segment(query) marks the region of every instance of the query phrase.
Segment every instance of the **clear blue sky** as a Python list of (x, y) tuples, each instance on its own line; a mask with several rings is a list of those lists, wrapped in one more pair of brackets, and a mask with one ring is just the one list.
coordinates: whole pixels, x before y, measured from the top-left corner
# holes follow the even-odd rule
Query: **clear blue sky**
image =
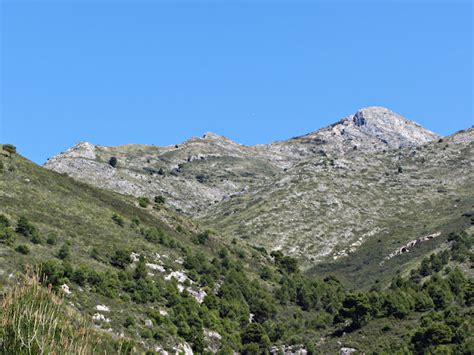
[(1, 94), (0, 141), (14, 143), (22, 154), (38, 163), (82, 140), (104, 145), (139, 143), (162, 145), (174, 144), (207, 131), (219, 133), (244, 144), (264, 143), (306, 133), (331, 123), (365, 106), (378, 105), (385, 106), (441, 134), (447, 134), (473, 125), (473, 10), (471, 1), (289, 1), (85, 1), (45, 1), (1, 0)]

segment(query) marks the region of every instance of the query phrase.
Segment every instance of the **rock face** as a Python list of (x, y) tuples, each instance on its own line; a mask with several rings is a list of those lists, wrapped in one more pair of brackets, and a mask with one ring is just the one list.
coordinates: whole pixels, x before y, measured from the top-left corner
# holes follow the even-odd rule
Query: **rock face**
[[(429, 234), (439, 229), (435, 219), (431, 225), (419, 226), (422, 220), (432, 220), (431, 215), (437, 206), (452, 208), (447, 196), (473, 195), (472, 128), (442, 139), (437, 135), (385, 108), (369, 107), (358, 111), (329, 126), (303, 136), (266, 145), (244, 146), (216, 134), (208, 133), (199, 138), (192, 138), (180, 144), (166, 147), (139, 145), (126, 145), (115, 147), (96, 146), (89, 143), (81, 143), (46, 162), (45, 167), (100, 187), (135, 196), (164, 196), (167, 205), (192, 216), (232, 237), (240, 237), (271, 250), (278, 249), (314, 263), (325, 257), (337, 259), (353, 252), (369, 238), (384, 238), (395, 233), (404, 233), (407, 242), (422, 236), (409, 234), (416, 228)], [(412, 229), (398, 226), (401, 216), (409, 223), (413, 223)], [(111, 157), (118, 159), (115, 168), (109, 164)]]
[(274, 147), (291, 147), (294, 151), (299, 149), (299, 154), (307, 156), (319, 152), (320, 154), (343, 155), (351, 154), (355, 150), (371, 152), (415, 146), (424, 144), (440, 137), (436, 134), (425, 129), (416, 123), (408, 120), (401, 116), (383, 107), (369, 107), (360, 110), (327, 127), (300, 137), (285, 142), (273, 144)]

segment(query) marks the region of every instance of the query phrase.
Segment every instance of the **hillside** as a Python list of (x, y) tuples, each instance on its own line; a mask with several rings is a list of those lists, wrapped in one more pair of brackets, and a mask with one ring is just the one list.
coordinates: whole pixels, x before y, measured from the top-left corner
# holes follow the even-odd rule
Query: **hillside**
[[(20, 156), (3, 150), (0, 156), (0, 283), (4, 292), (26, 268), (38, 270), (47, 276), (47, 283), (51, 283), (65, 298), (69, 305), (92, 321), (98, 328), (114, 337), (124, 337), (136, 340), (136, 349), (178, 349), (190, 351), (190, 343), (194, 349), (215, 342), (223, 347), (239, 347), (240, 319), (248, 319), (255, 306), (249, 307), (245, 300), (236, 300), (234, 313), (228, 317), (207, 313), (203, 315), (200, 306), (206, 297), (212, 299), (213, 292), (225, 283), (224, 270), (234, 270), (235, 276), (243, 277), (244, 282), (257, 277), (260, 268), (269, 263), (259, 252), (242, 244), (228, 242), (199, 228), (195, 223), (176, 214), (160, 204), (141, 207), (137, 199), (98, 189), (76, 181), (66, 176), (41, 168)], [(197, 324), (183, 327), (193, 319)]]
[[(160, 198), (155, 202), (102, 190), (40, 167), (14, 153), (13, 147), (0, 145), (0, 280), (7, 299), (9, 289), (20, 280), (25, 268), (33, 268), (46, 278), (44, 286), (49, 285), (71, 309), (70, 318), (77, 312), (101, 334), (120, 344), (121, 351), (129, 353), (202, 353), (206, 351), (225, 354), (235, 351), (246, 354), (306, 351), (311, 354), (347, 351), (376, 352), (449, 350), (461, 353), (472, 350), (472, 325), (469, 308), (472, 304), (472, 246), (473, 239), (472, 214), (466, 213), (458, 223), (447, 225), (435, 249), (430, 246), (418, 253), (418, 259), (391, 265), (393, 271), (403, 271), (403, 278), (387, 273), (367, 286), (370, 290), (348, 288), (323, 268), (326, 264), (306, 275), (299, 271), (297, 260), (278, 252), (268, 253), (263, 249), (252, 247), (245, 242), (225, 237), (220, 231), (207, 232), (196, 223), (172, 210)], [(9, 339), (17, 334), (2, 329), (0, 333), (0, 349), (11, 349)], [(2, 317), (6, 322), (9, 302), (5, 301)], [(74, 318), (63, 321), (73, 325)], [(430, 338), (433, 332), (441, 337)], [(348, 275), (341, 265), (342, 274)]]
[(337, 259), (352, 253), (369, 240), (379, 240), (377, 262), (381, 262), (383, 258), (405, 242), (442, 231), (444, 225), (461, 219), (462, 214), (470, 210), (474, 202), (473, 140), (469, 140), (452, 144), (458, 139), (454, 136), (443, 141), (430, 143), (420, 146), (351, 156), (311, 157), (301, 161), (273, 182), (251, 190), (246, 194), (213, 206), (201, 216), (203, 220), (232, 236), (237, 236), (272, 250), (277, 249), (312, 262), (326, 258)]

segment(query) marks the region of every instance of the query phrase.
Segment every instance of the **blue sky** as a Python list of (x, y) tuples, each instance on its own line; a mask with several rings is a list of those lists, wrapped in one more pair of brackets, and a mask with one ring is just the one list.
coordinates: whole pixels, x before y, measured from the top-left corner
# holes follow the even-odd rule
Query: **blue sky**
[(247, 1), (47, 1), (1, 0), (1, 64), (0, 141), (14, 143), (22, 154), (38, 163), (80, 141), (104, 145), (135, 143), (162, 145), (174, 144), (207, 131), (219, 133), (244, 144), (266, 143), (306, 133), (331, 123), (362, 107), (376, 105), (385, 106), (441, 134), (447, 134), (473, 125), (473, 10), (471, 1)]

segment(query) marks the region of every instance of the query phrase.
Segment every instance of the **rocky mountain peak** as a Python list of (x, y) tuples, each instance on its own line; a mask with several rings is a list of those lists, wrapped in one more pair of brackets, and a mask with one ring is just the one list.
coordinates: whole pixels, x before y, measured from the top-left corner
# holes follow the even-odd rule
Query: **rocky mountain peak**
[(57, 155), (50, 160), (50, 162), (56, 159), (60, 159), (64, 157), (73, 158), (81, 158), (92, 159), (92, 160), (96, 159), (96, 146), (90, 142), (82, 141), (67, 150)]

